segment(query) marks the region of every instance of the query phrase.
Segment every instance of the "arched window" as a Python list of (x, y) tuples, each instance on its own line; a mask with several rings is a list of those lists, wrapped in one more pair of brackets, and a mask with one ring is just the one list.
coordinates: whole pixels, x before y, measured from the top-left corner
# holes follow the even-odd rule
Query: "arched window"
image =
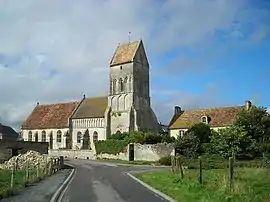
[(111, 88), (113, 89), (111, 91), (113, 95), (114, 94), (116, 93), (116, 88), (117, 80), (115, 79), (113, 79)]
[(53, 149), (53, 133), (51, 130), (49, 137), (49, 145), (50, 149)]
[(124, 86), (123, 79), (121, 77), (119, 80), (119, 91), (122, 92), (124, 91)]
[(36, 132), (35, 135), (35, 142), (38, 142), (38, 132)]
[(79, 131), (77, 134), (77, 143), (81, 143), (82, 133)]
[(62, 133), (59, 129), (57, 132), (57, 141), (59, 144), (62, 140)]
[(98, 141), (98, 134), (95, 130), (93, 133), (93, 142), (96, 143), (94, 142)]
[(32, 141), (32, 131), (29, 131), (28, 136), (28, 141)]
[(129, 77), (125, 77), (124, 82), (124, 91), (127, 92), (129, 91), (128, 78)]
[(185, 131), (184, 130), (180, 130), (179, 133), (180, 137), (182, 137), (183, 136)]
[(41, 137), (42, 141), (41, 139), (42, 142), (46, 142), (46, 132), (44, 131), (42, 131), (42, 139)]

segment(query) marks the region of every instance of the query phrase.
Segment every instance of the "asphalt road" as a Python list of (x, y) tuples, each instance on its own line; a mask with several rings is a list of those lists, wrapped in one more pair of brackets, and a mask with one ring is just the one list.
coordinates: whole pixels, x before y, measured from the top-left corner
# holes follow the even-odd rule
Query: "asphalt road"
[(84, 160), (73, 160), (68, 162), (76, 167), (76, 172), (73, 179), (64, 194), (61, 201), (64, 202), (164, 202), (168, 201), (162, 198), (161, 198), (143, 186), (126, 175), (126, 172), (138, 170), (146, 170), (153, 169), (153, 167), (149, 167), (141, 166), (143, 167), (133, 166), (124, 166), (118, 165), (111, 163), (103, 163), (95, 162)]

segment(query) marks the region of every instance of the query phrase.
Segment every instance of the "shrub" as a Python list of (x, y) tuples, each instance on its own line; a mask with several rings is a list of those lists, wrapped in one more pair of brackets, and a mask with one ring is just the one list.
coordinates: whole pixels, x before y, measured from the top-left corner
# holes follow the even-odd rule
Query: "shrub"
[(98, 141), (95, 143), (96, 153), (98, 154), (102, 153), (106, 153), (115, 155), (121, 153), (119, 152), (123, 152), (124, 148), (128, 145), (128, 142), (125, 140), (121, 140), (110, 139), (106, 140)]
[(170, 166), (171, 164), (171, 156), (165, 156), (167, 157), (163, 157), (158, 160), (158, 163), (161, 165)]

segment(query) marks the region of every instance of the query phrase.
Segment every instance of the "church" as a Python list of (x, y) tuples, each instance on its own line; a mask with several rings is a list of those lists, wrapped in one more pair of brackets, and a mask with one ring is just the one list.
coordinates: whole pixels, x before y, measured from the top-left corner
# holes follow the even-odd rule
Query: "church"
[(149, 77), (149, 64), (142, 40), (118, 45), (110, 63), (110, 77), (108, 95), (103, 97), (86, 98), (85, 94), (81, 100), (65, 103), (58, 103), (42, 105), (38, 103), (21, 127), (21, 131), (24, 141), (49, 142), (50, 149), (82, 149), (84, 138), (88, 140), (90, 144), (89, 149), (93, 146), (94, 142), (100, 140), (105, 140), (113, 134), (117, 132), (142, 131), (154, 132), (155, 133), (159, 132), (160, 126), (154, 112), (151, 107)]

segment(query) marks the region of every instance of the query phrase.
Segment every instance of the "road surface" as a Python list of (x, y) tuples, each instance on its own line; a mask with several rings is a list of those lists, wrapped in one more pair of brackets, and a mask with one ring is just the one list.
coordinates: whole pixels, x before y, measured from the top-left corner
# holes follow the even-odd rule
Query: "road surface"
[(111, 163), (95, 162), (87, 160), (71, 160), (67, 162), (73, 165), (77, 168), (73, 179), (61, 198), (61, 202), (166, 202), (166, 200), (158, 196), (126, 175), (126, 172), (137, 170), (146, 170), (153, 169), (153, 167), (139, 166), (124, 166), (118, 165)]

